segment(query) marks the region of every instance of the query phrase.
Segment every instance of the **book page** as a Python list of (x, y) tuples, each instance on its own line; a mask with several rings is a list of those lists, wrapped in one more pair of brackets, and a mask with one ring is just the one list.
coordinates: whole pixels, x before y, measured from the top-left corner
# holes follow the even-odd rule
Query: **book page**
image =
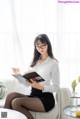
[(28, 81), (23, 77), (22, 76), (21, 74), (12, 74), (12, 76), (14, 76), (17, 80), (18, 78), (19, 83), (24, 84), (22, 85), (29, 86), (30, 85)]

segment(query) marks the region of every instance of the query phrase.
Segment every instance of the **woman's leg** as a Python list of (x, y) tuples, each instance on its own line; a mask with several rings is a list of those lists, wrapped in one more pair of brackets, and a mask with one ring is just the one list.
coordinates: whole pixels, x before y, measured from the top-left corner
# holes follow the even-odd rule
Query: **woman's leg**
[(30, 112), (29, 111), (41, 112), (45, 112), (44, 106), (43, 105), (40, 99), (39, 98), (31, 97), (23, 97), (19, 98), (16, 98), (12, 100), (12, 109), (16, 110), (24, 114), (25, 114), (28, 119), (34, 119)]
[(5, 102), (4, 108), (12, 109), (11, 103), (13, 99), (21, 97), (23, 97), (27, 96), (19, 93), (13, 92), (15, 93), (12, 93), (8, 94), (8, 95)]

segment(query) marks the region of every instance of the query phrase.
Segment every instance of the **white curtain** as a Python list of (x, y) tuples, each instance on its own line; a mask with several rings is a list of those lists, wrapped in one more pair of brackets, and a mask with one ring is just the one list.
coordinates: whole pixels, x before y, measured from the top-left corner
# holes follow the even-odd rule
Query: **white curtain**
[(65, 3), (58, 2), (58, 0), (0, 0), (0, 78), (7, 78), (11, 76), (11, 68), (14, 67), (19, 67), (21, 70), (21, 72), (24, 72), (30, 64), (33, 56), (33, 45), (34, 39), (38, 34), (42, 33), (46, 33), (49, 37), (52, 43), (54, 56), (59, 60), (60, 72), (60, 77), (61, 87), (67, 87), (71, 88), (71, 84), (72, 80), (76, 79), (80, 73), (80, 52), (79, 54), (80, 48), (80, 4), (76, 3), (69, 3), (63, 4)]
[(1, 55), (0, 62), (0, 78), (6, 78), (10, 76), (11, 76), (12, 71), (11, 68), (14, 67), (19, 67), (21, 70), (21, 72), (24, 72), (30, 64), (32, 60), (33, 54), (33, 48), (34, 39), (38, 34), (42, 33), (46, 33), (49, 37), (53, 45), (54, 55), (55, 53), (57, 57), (56, 49), (57, 31), (56, 22), (57, 24), (57, 15), (54, 13), (57, 13), (57, 2), (56, 0), (52, 1), (54, 0), (0, 0), (0, 57)]
[(78, 78), (79, 75), (80, 77), (80, 3), (70, 3), (62, 4), (64, 3), (59, 3), (58, 6), (58, 31), (59, 35), (58, 33), (59, 51), (59, 59), (60, 65), (61, 81), (61, 86), (64, 87), (70, 87), (71, 89), (71, 83), (73, 80)]

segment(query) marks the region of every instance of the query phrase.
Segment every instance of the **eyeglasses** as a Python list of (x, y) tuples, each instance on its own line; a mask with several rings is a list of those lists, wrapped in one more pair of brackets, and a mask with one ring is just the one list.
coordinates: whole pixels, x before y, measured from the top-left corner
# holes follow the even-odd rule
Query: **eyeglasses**
[(45, 49), (45, 48), (47, 44), (43, 44), (43, 45), (38, 46), (40, 45), (36, 45), (37, 50), (38, 49), (42, 48), (40, 49)]

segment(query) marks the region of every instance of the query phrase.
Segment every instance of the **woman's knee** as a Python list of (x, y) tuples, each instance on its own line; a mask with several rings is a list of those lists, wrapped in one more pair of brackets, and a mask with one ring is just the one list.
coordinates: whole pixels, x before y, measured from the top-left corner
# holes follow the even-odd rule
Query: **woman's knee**
[(11, 103), (12, 109), (13, 109), (17, 110), (21, 105), (19, 99), (20, 98), (16, 98), (14, 99), (13, 99)]
[(14, 92), (13, 93), (9, 93), (7, 96), (7, 99), (12, 99), (16, 97), (17, 97), (18, 93)]

